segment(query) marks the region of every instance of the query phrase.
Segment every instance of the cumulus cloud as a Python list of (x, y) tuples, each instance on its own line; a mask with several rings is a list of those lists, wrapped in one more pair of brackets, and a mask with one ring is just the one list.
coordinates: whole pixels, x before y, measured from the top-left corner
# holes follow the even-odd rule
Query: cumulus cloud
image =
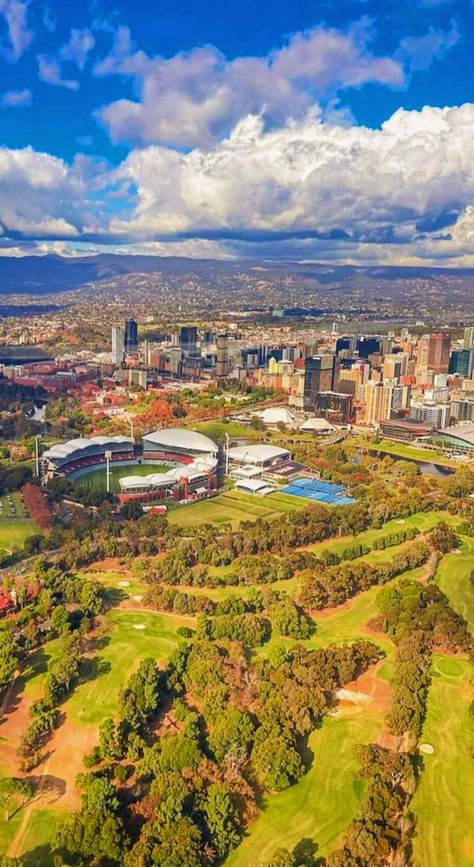
[(4, 92), (0, 98), (0, 104), (3, 108), (14, 107), (23, 107), (31, 105), (32, 101), (32, 95), (31, 90), (27, 89), (21, 90), (11, 90)]
[(444, 109), (428, 107), (419, 112), (400, 109), (378, 130), (327, 123), (315, 109), (301, 120), (288, 122), (284, 127), (268, 130), (260, 116), (251, 116), (239, 122), (229, 137), (211, 147), (185, 153), (155, 144), (133, 150), (116, 169), (80, 154), (71, 165), (47, 154), (0, 149), (0, 222), (3, 237), (14, 248), (21, 238), (77, 244), (108, 245), (112, 250), (161, 253), (181, 251), (183, 255), (285, 257), (342, 262), (405, 262), (412, 261), (474, 263), (474, 162), (471, 145), (474, 128), (474, 104)]
[(30, 45), (34, 37), (33, 31), (28, 27), (27, 18), (28, 2), (22, 2), (22, 0), (0, 0), (0, 16), (2, 17), (6, 27), (6, 41), (4, 37), (0, 43), (0, 52), (7, 61), (11, 62), (15, 62), (20, 58)]
[(208, 146), (228, 133), (239, 119), (248, 114), (263, 114), (269, 125), (282, 125), (290, 118), (302, 118), (319, 100), (330, 102), (341, 90), (360, 87), (369, 82), (399, 87), (404, 83), (404, 71), (400, 62), (387, 56), (375, 56), (370, 47), (374, 34), (370, 19), (364, 18), (344, 32), (321, 26), (293, 35), (284, 47), (273, 51), (266, 57), (243, 57), (228, 61), (215, 46), (205, 46), (167, 58), (159, 57), (149, 58), (143, 51), (134, 51), (129, 30), (121, 27), (116, 33), (111, 54), (94, 67), (97, 76), (116, 74), (133, 78), (139, 100), (120, 99), (100, 109), (97, 115), (115, 141), (128, 140), (144, 143), (159, 142), (185, 147)]
[(229, 138), (209, 149), (180, 153), (169, 148), (150, 146), (131, 152), (116, 173), (129, 186), (134, 207), (131, 217), (110, 220), (110, 232), (153, 237), (184, 233), (196, 236), (266, 239), (270, 237), (313, 235), (324, 240), (406, 243), (424, 229), (423, 221), (449, 212), (453, 221), (474, 196), (474, 162), (470, 145), (474, 128), (474, 104), (450, 109), (426, 108), (419, 112), (398, 111), (378, 131), (356, 126), (344, 127), (325, 124), (316, 112), (279, 130), (266, 131), (261, 118), (252, 116), (239, 123)]
[[(90, 226), (97, 230), (100, 218), (96, 203), (90, 203), (97, 190), (98, 180), (94, 174), (93, 165), (82, 157), (70, 165), (51, 155), (34, 151), (31, 147), (18, 150), (0, 148), (0, 234), (9, 238), (76, 238)], [(101, 167), (97, 167), (97, 173), (101, 174)]]

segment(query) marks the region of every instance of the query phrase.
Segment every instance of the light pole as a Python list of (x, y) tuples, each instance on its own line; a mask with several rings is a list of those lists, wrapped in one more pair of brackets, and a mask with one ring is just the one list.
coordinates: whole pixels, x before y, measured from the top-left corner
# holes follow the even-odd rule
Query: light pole
[(106, 464), (106, 490), (108, 494), (110, 491), (110, 460), (112, 456), (112, 454), (111, 450), (106, 450), (105, 452)]
[(225, 435), (226, 439), (226, 459), (225, 464), (226, 472), (226, 476), (228, 476), (229, 472), (229, 435), (226, 431)]
[(39, 449), (39, 444), (40, 434), (35, 435), (35, 466), (36, 476), (39, 480), (40, 476), (40, 472)]

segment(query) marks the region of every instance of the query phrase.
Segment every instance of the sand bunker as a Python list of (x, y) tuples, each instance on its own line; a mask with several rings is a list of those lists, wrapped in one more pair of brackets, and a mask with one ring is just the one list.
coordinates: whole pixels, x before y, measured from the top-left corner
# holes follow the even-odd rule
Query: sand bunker
[(146, 628), (145, 625), (146, 624), (140, 623), (138, 624), (133, 624), (133, 628), (138, 630), (142, 630)]
[(419, 748), (420, 752), (430, 755), (434, 754), (434, 749), (432, 745), (428, 743), (422, 743)]
[(141, 595), (134, 595), (133, 597), (132, 595), (132, 600), (137, 602), (141, 602), (143, 598), (143, 596)]
[(126, 587), (130, 586), (130, 582), (125, 580), (121, 580), (123, 581), (118, 582), (118, 586), (121, 587)]

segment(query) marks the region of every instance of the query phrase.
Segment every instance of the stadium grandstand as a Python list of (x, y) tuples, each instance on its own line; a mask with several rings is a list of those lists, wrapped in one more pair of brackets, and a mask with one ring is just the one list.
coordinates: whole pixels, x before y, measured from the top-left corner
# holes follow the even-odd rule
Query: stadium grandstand
[(95, 467), (105, 463), (107, 451), (111, 453), (111, 462), (135, 462), (134, 441), (131, 437), (118, 436), (112, 437), (98, 436), (91, 438), (81, 438), (73, 439), (65, 443), (55, 445), (42, 454), (43, 477), (47, 480), (56, 476), (67, 476), (75, 478), (86, 473)]
[[(101, 436), (88, 439), (82, 438), (54, 446), (42, 454), (44, 480), (59, 476), (64, 476), (74, 480), (91, 472), (106, 463), (106, 453), (110, 451), (110, 464), (116, 468), (121, 462), (124, 467), (130, 467), (130, 475), (120, 474), (118, 480), (120, 503), (135, 501), (150, 503), (170, 499), (177, 501), (187, 501), (202, 498), (217, 489), (218, 446), (209, 438), (197, 432), (180, 429), (167, 429), (150, 432), (143, 439), (143, 453), (129, 437), (109, 437)], [(133, 473), (133, 467), (142, 467), (150, 464), (150, 475)], [(153, 465), (161, 464), (161, 472), (153, 471)]]
[(158, 463), (167, 464), (170, 468), (167, 472), (155, 473), (145, 476), (132, 475), (123, 477), (119, 480), (120, 488), (119, 500), (123, 503), (132, 501), (145, 502), (153, 502), (168, 499), (176, 501), (187, 501), (204, 498), (217, 489), (218, 445), (209, 438), (197, 432), (183, 429), (164, 429), (147, 434), (143, 439), (143, 463)]

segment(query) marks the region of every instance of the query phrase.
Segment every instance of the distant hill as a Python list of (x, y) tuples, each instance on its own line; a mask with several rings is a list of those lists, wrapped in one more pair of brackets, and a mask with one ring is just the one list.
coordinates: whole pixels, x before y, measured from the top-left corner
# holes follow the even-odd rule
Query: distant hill
[(168, 274), (234, 274), (259, 270), (268, 275), (287, 274), (315, 280), (322, 284), (357, 285), (363, 286), (365, 281), (396, 280), (459, 278), (474, 278), (474, 268), (466, 269), (425, 267), (328, 265), (321, 263), (235, 261), (130, 255), (101, 254), (96, 256), (69, 258), (54, 255), (17, 258), (0, 256), (0, 294), (47, 294), (70, 290), (98, 281), (123, 277), (129, 274), (161, 272)]

